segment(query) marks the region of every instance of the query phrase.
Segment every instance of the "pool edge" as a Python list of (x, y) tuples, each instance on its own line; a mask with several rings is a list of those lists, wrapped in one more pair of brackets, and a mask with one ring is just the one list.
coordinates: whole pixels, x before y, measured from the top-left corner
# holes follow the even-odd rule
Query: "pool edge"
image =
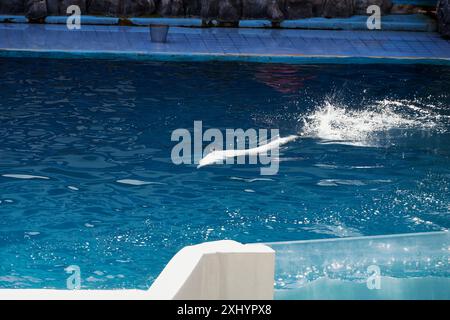
[(450, 65), (450, 58), (439, 57), (379, 56), (362, 56), (340, 55), (314, 55), (292, 54), (288, 55), (254, 54), (236, 54), (230, 53), (226, 54), (206, 53), (144, 52), (122, 51), (80, 51), (58, 50), (41, 50), (19, 49), (0, 49), (0, 57), (33, 58), (74, 59), (104, 59), (148, 61), (170, 62), (174, 61), (183, 62), (205, 62), (209, 61), (226, 62), (280, 63), (289, 64), (419, 64), (442, 65)]

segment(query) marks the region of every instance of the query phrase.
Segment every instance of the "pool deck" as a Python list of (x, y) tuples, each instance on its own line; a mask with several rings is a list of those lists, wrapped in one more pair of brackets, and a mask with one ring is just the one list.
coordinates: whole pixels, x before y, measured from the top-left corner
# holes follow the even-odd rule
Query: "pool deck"
[(294, 63), (377, 63), (384, 62), (450, 64), (450, 42), (441, 38), (438, 33), (430, 32), (323, 30), (259, 29), (243, 28), (197, 28), (171, 27), (167, 43), (161, 44), (151, 42), (148, 28), (142, 27), (85, 25), (79, 30), (68, 30), (65, 25), (33, 24), (7, 24), (0, 24), (0, 56), (19, 56), (69, 58), (107, 58), (170, 61), (176, 60), (187, 61), (240, 61)]

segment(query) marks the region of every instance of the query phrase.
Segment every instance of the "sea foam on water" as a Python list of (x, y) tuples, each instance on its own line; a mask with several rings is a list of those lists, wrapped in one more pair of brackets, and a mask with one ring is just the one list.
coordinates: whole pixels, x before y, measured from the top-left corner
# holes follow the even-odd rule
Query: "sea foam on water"
[(388, 140), (390, 132), (394, 130), (416, 129), (423, 130), (435, 129), (440, 126), (440, 118), (431, 111), (403, 101), (382, 100), (362, 109), (352, 109), (346, 106), (333, 103), (326, 101), (324, 106), (319, 107), (299, 119), (303, 124), (301, 132), (303, 137), (309, 137), (323, 140), (322, 143), (333, 143), (346, 144), (358, 146), (375, 147), (381, 145), (383, 140)]

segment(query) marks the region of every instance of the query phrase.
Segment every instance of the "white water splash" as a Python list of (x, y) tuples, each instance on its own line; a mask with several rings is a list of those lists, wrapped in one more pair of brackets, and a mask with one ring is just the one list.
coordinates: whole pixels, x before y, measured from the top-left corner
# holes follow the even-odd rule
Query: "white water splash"
[(386, 135), (390, 130), (399, 129), (434, 129), (442, 127), (441, 117), (430, 110), (422, 108), (407, 101), (387, 100), (383, 100), (361, 110), (350, 109), (347, 107), (326, 102), (325, 106), (318, 108), (311, 113), (299, 119), (303, 121), (302, 136), (316, 138), (323, 140), (322, 143), (333, 143), (346, 144), (360, 146), (379, 146), (380, 142), (380, 134)]

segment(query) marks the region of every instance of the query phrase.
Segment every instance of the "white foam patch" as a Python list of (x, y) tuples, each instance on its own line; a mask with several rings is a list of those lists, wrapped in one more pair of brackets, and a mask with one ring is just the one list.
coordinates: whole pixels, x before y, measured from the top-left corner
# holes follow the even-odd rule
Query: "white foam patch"
[(382, 100), (361, 110), (354, 110), (344, 106), (326, 102), (324, 106), (318, 108), (300, 119), (303, 123), (302, 136), (316, 138), (323, 140), (322, 143), (334, 143), (374, 147), (379, 145), (379, 133), (386, 133), (390, 130), (397, 129), (442, 129), (442, 116), (436, 114), (429, 108), (421, 107), (408, 101)]
[(316, 167), (317, 167), (325, 169), (366, 169), (375, 169), (384, 168), (384, 166), (382, 165), (376, 165), (370, 166), (370, 165), (350, 166), (340, 166), (332, 164), (330, 164), (318, 163), (313, 165)]
[(117, 183), (129, 185), (138, 186), (157, 184), (157, 185), (161, 185), (164, 183), (154, 182), (144, 181), (140, 180), (130, 179), (123, 179), (115, 181), (117, 182)]
[(25, 232), (26, 235), (33, 236), (40, 235), (40, 232), (34, 231), (30, 231), (32, 232)]
[(49, 177), (41, 176), (32, 175), (22, 174), (3, 174), (2, 176), (7, 178), (22, 179), (43, 179), (47, 180), (51, 179)]
[(358, 180), (333, 179), (323, 179), (318, 182), (317, 183), (318, 186), (330, 187), (343, 186), (364, 186), (368, 184), (376, 184), (391, 183), (392, 181), (393, 180), (385, 179), (380, 179), (364, 181)]
[(341, 185), (354, 186), (362, 186), (366, 185), (365, 183), (359, 180), (353, 180), (335, 179), (323, 179), (325, 180), (320, 180), (317, 184), (317, 185), (322, 186), (337, 186)]
[(267, 178), (248, 178), (234, 177), (230, 177), (231, 180), (237, 180), (246, 182), (251, 183), (259, 181), (274, 181), (273, 179)]

